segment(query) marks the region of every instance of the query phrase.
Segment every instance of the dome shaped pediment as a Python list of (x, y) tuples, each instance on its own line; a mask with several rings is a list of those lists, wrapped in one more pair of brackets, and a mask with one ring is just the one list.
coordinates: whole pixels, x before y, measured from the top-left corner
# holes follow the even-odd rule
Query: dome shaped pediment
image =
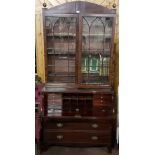
[(101, 5), (100, 5), (93, 3), (82, 1), (77, 1), (75, 2), (69, 2), (61, 4), (57, 6), (53, 7), (49, 9), (45, 8), (44, 9), (45, 13), (47, 11), (53, 13), (57, 13), (61, 14), (60, 13), (64, 14), (71, 13), (81, 13), (85, 14), (89, 13), (94, 14), (114, 14), (116, 13), (115, 10), (111, 9), (109, 9)]

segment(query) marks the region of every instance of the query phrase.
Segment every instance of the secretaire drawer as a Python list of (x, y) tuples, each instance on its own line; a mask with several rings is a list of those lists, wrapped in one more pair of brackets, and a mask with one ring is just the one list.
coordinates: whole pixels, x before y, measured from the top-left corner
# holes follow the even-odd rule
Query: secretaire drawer
[(87, 132), (89, 131), (85, 132), (74, 132), (70, 131), (64, 132), (65, 131), (61, 132), (53, 131), (49, 130), (45, 130), (44, 133), (44, 139), (48, 144), (48, 142), (51, 143), (103, 143), (101, 144), (106, 143), (110, 143), (111, 139), (111, 134), (110, 132), (112, 131), (108, 130), (103, 132)]

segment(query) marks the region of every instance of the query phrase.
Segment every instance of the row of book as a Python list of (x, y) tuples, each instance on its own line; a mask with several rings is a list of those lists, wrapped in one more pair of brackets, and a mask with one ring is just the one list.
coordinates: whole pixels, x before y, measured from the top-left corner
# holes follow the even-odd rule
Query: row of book
[(48, 111), (47, 112), (48, 116), (61, 116), (62, 114), (62, 95), (60, 94), (56, 94), (52, 93), (48, 95), (48, 101), (47, 99), (48, 105)]

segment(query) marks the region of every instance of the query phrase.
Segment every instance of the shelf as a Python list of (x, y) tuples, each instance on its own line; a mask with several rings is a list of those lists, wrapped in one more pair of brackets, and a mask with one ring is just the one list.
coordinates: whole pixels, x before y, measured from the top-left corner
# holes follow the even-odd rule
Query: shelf
[(56, 76), (63, 77), (75, 77), (75, 74), (71, 73), (73, 74), (69, 73), (70, 74), (66, 73), (51, 73), (47, 75), (50, 77), (58, 77)]
[(111, 50), (110, 49), (98, 50), (91, 50), (87, 49), (89, 50), (82, 50), (82, 57), (89, 57), (89, 58), (93, 57), (97, 57), (99, 60), (100, 56), (105, 57), (110, 57), (111, 55)]
[(61, 55), (50, 55), (53, 56), (52, 59), (57, 60), (75, 60), (75, 56), (70, 56), (72, 55), (69, 56), (65, 55), (59, 56)]
[(51, 67), (70, 67), (68, 68), (72, 67), (75, 67), (75, 65), (50, 65), (50, 64), (46, 66)]
[[(59, 34), (53, 34), (55, 35), (48, 33), (50, 34), (45, 35), (48, 37), (76, 37), (76, 34), (70, 34), (68, 35), (67, 33)], [(82, 34), (82, 37), (104, 37), (102, 36), (107, 37), (112, 37), (112, 33), (108, 34)]]
[(76, 34), (71, 33), (67, 34), (69, 33), (55, 33), (53, 36), (53, 33), (49, 33), (45, 36), (50, 37), (76, 37)]
[(104, 75), (100, 76), (82, 76), (82, 78), (81, 82), (87, 84), (102, 84), (108, 82), (108, 80), (109, 76), (105, 76)]
[(102, 36), (109, 38), (113, 37), (112, 36), (112, 34), (83, 34), (82, 37), (104, 37)]
[(66, 55), (75, 56), (75, 53), (69, 52), (64, 53), (66, 52), (63, 53), (58, 53), (48, 52), (48, 55), (54, 55), (58, 56), (62, 55), (63, 56), (65, 55), (68, 56)]
[[(103, 77), (103, 75), (99, 75), (99, 73), (94, 72), (96, 73), (90, 73), (89, 71), (89, 76), (88, 73), (81, 73), (83, 74), (87, 74), (87, 75), (83, 75), (84, 78), (95, 77), (99, 77), (99, 78)], [(96, 74), (96, 75), (95, 76), (95, 74)]]
[(68, 51), (66, 52), (71, 51), (76, 51), (76, 49), (66, 49), (65, 51), (63, 47), (63, 49), (59, 48), (47, 48), (47, 51), (52, 51), (57, 52)]
[(90, 52), (88, 51), (93, 52), (109, 52), (110, 50), (110, 48), (106, 48), (108, 49), (82, 49), (82, 52)]

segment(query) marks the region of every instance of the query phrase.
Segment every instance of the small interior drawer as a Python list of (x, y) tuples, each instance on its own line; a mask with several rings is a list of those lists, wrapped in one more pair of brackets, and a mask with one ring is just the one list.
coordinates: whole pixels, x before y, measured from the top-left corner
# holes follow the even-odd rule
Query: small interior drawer
[(94, 95), (93, 96), (93, 105), (112, 105), (113, 101), (112, 100), (112, 95), (111, 95), (107, 94), (109, 95), (105, 94), (107, 95), (103, 94), (105, 95), (100, 94), (96, 94)]
[(93, 114), (96, 116), (112, 116), (114, 112), (114, 109), (113, 108), (109, 106), (110, 107), (106, 106), (95, 106), (93, 109)]

